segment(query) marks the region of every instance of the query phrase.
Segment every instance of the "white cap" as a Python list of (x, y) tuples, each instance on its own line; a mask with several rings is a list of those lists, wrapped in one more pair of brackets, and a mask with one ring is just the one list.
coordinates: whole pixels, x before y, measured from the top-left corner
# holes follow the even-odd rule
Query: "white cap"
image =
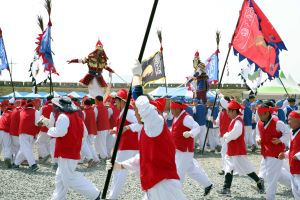
[(227, 100), (222, 97), (220, 100), (220, 103), (223, 108), (227, 109), (228, 108), (228, 104), (229, 104)]

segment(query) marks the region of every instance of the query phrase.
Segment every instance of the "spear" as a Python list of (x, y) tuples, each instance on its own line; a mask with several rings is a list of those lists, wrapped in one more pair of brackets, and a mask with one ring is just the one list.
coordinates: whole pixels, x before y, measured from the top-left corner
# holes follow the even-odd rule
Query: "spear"
[[(108, 171), (106, 179), (101, 198), (105, 200), (106, 196), (110, 180), (112, 174), (113, 168), (115, 161), (117, 153), (118, 147), (125, 122), (127, 113), (129, 106), (130, 101), (132, 94), (132, 80), (131, 82), (126, 103), (123, 114), (120, 126), (117, 137), (112, 156), (111, 160), (112, 166), (113, 167), (109, 170)], [(156, 9), (158, 2), (158, 0), (154, 0), (154, 2), (150, 16), (147, 27), (144, 37), (140, 52), (138, 57), (138, 61), (141, 63), (146, 45), (150, 31), (151, 27), (154, 17)]]

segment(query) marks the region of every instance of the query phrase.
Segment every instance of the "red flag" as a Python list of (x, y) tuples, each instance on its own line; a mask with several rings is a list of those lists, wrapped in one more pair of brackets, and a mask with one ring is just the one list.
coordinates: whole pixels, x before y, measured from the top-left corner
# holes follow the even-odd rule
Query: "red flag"
[[(236, 55), (238, 52), (240, 61), (247, 58), (250, 63), (254, 63), (264, 71), (271, 77), (278, 76), (279, 65), (279, 61), (278, 57), (279, 53), (279, 49), (286, 49), (281, 39), (271, 24), (253, 0), (244, 0), (237, 28), (236, 27), (235, 33), (232, 44)], [(281, 44), (282, 48), (278, 48), (278, 44)]]

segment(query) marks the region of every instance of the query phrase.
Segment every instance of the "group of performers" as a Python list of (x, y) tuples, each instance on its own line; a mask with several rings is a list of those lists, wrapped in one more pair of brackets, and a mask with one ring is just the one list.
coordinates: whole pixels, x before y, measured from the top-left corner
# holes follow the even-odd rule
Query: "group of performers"
[[(194, 156), (195, 146), (202, 149), (208, 147), (204, 144), (207, 127), (208, 129), (208, 144), (211, 151), (221, 151), (222, 170), (219, 174), (224, 176), (224, 185), (218, 193), (226, 196), (231, 195), (231, 186), (234, 174), (247, 175), (255, 181), (258, 193), (265, 194), (266, 199), (275, 199), (277, 184), (279, 182), (292, 189), (295, 199), (300, 199), (300, 127), (300, 112), (295, 105), (295, 99), (291, 98), (275, 102), (263, 102), (251, 96), (240, 104), (235, 100), (220, 94), (219, 106), (213, 107), (215, 99), (211, 98), (206, 99), (206, 86), (199, 82), (202, 88), (195, 97), (193, 102), (189, 105), (176, 99), (171, 99), (169, 104), (170, 112), (165, 112), (166, 98), (155, 99), (143, 93), (140, 83), (141, 65), (133, 67), (133, 98), (127, 113), (114, 167), (111, 163), (110, 157), (122, 119), (128, 96), (128, 91), (122, 88), (114, 95), (105, 95), (104, 91), (98, 88), (107, 86), (102, 76), (103, 68), (113, 73), (112, 69), (107, 66), (107, 57), (99, 40), (95, 49), (88, 57), (82, 60), (74, 59), (67, 62), (72, 63), (80, 62), (88, 64), (89, 72), (80, 82), (89, 85), (90, 97), (84, 97), (81, 101), (72, 97), (57, 97), (49, 96), (42, 107), (40, 99), (25, 99), (1, 102), (0, 133), (0, 142), (3, 152), (4, 161), (7, 167), (17, 169), (26, 159), (30, 171), (34, 172), (39, 169), (33, 153), (33, 145), (36, 141), (40, 163), (46, 163), (51, 157), (51, 162), (56, 166), (55, 189), (51, 199), (65, 199), (69, 188), (74, 190), (89, 199), (100, 199), (100, 192), (92, 183), (76, 170), (77, 163), (86, 160), (89, 168), (98, 165), (101, 159), (107, 160), (106, 166), (108, 170), (113, 168), (113, 176), (108, 199), (119, 199), (129, 171), (139, 172), (141, 188), (145, 194), (143, 199), (155, 200), (172, 199), (176, 200), (187, 199), (182, 186), (187, 175), (203, 187), (203, 196), (207, 196), (213, 188), (213, 183)], [(247, 159), (247, 150), (255, 151), (260, 148), (262, 157), (259, 173), (256, 173), (252, 163)], [(207, 80), (205, 72), (201, 71), (195, 76), (196, 80)], [(289, 167), (285, 167), (284, 159), (288, 160)]]

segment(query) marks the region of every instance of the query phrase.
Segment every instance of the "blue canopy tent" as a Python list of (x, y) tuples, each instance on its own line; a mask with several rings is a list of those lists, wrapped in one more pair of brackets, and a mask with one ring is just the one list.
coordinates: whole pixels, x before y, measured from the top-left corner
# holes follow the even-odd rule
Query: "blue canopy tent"
[[(160, 97), (164, 96), (168, 98), (179, 97), (186, 99), (192, 99), (193, 97), (193, 92), (189, 90), (188, 91), (188, 87), (172, 88), (167, 88), (167, 90), (168, 94), (166, 96), (166, 88), (164, 87), (159, 87), (150, 92), (148, 93), (154, 97)], [(214, 98), (216, 94), (216, 92), (211, 90), (210, 89), (207, 93), (207, 97), (209, 98), (210, 97)]]
[[(67, 96), (67, 93), (65, 92), (58, 92), (54, 91), (52, 95), (55, 97)], [(45, 97), (49, 96), (50, 94), (49, 92)]]

